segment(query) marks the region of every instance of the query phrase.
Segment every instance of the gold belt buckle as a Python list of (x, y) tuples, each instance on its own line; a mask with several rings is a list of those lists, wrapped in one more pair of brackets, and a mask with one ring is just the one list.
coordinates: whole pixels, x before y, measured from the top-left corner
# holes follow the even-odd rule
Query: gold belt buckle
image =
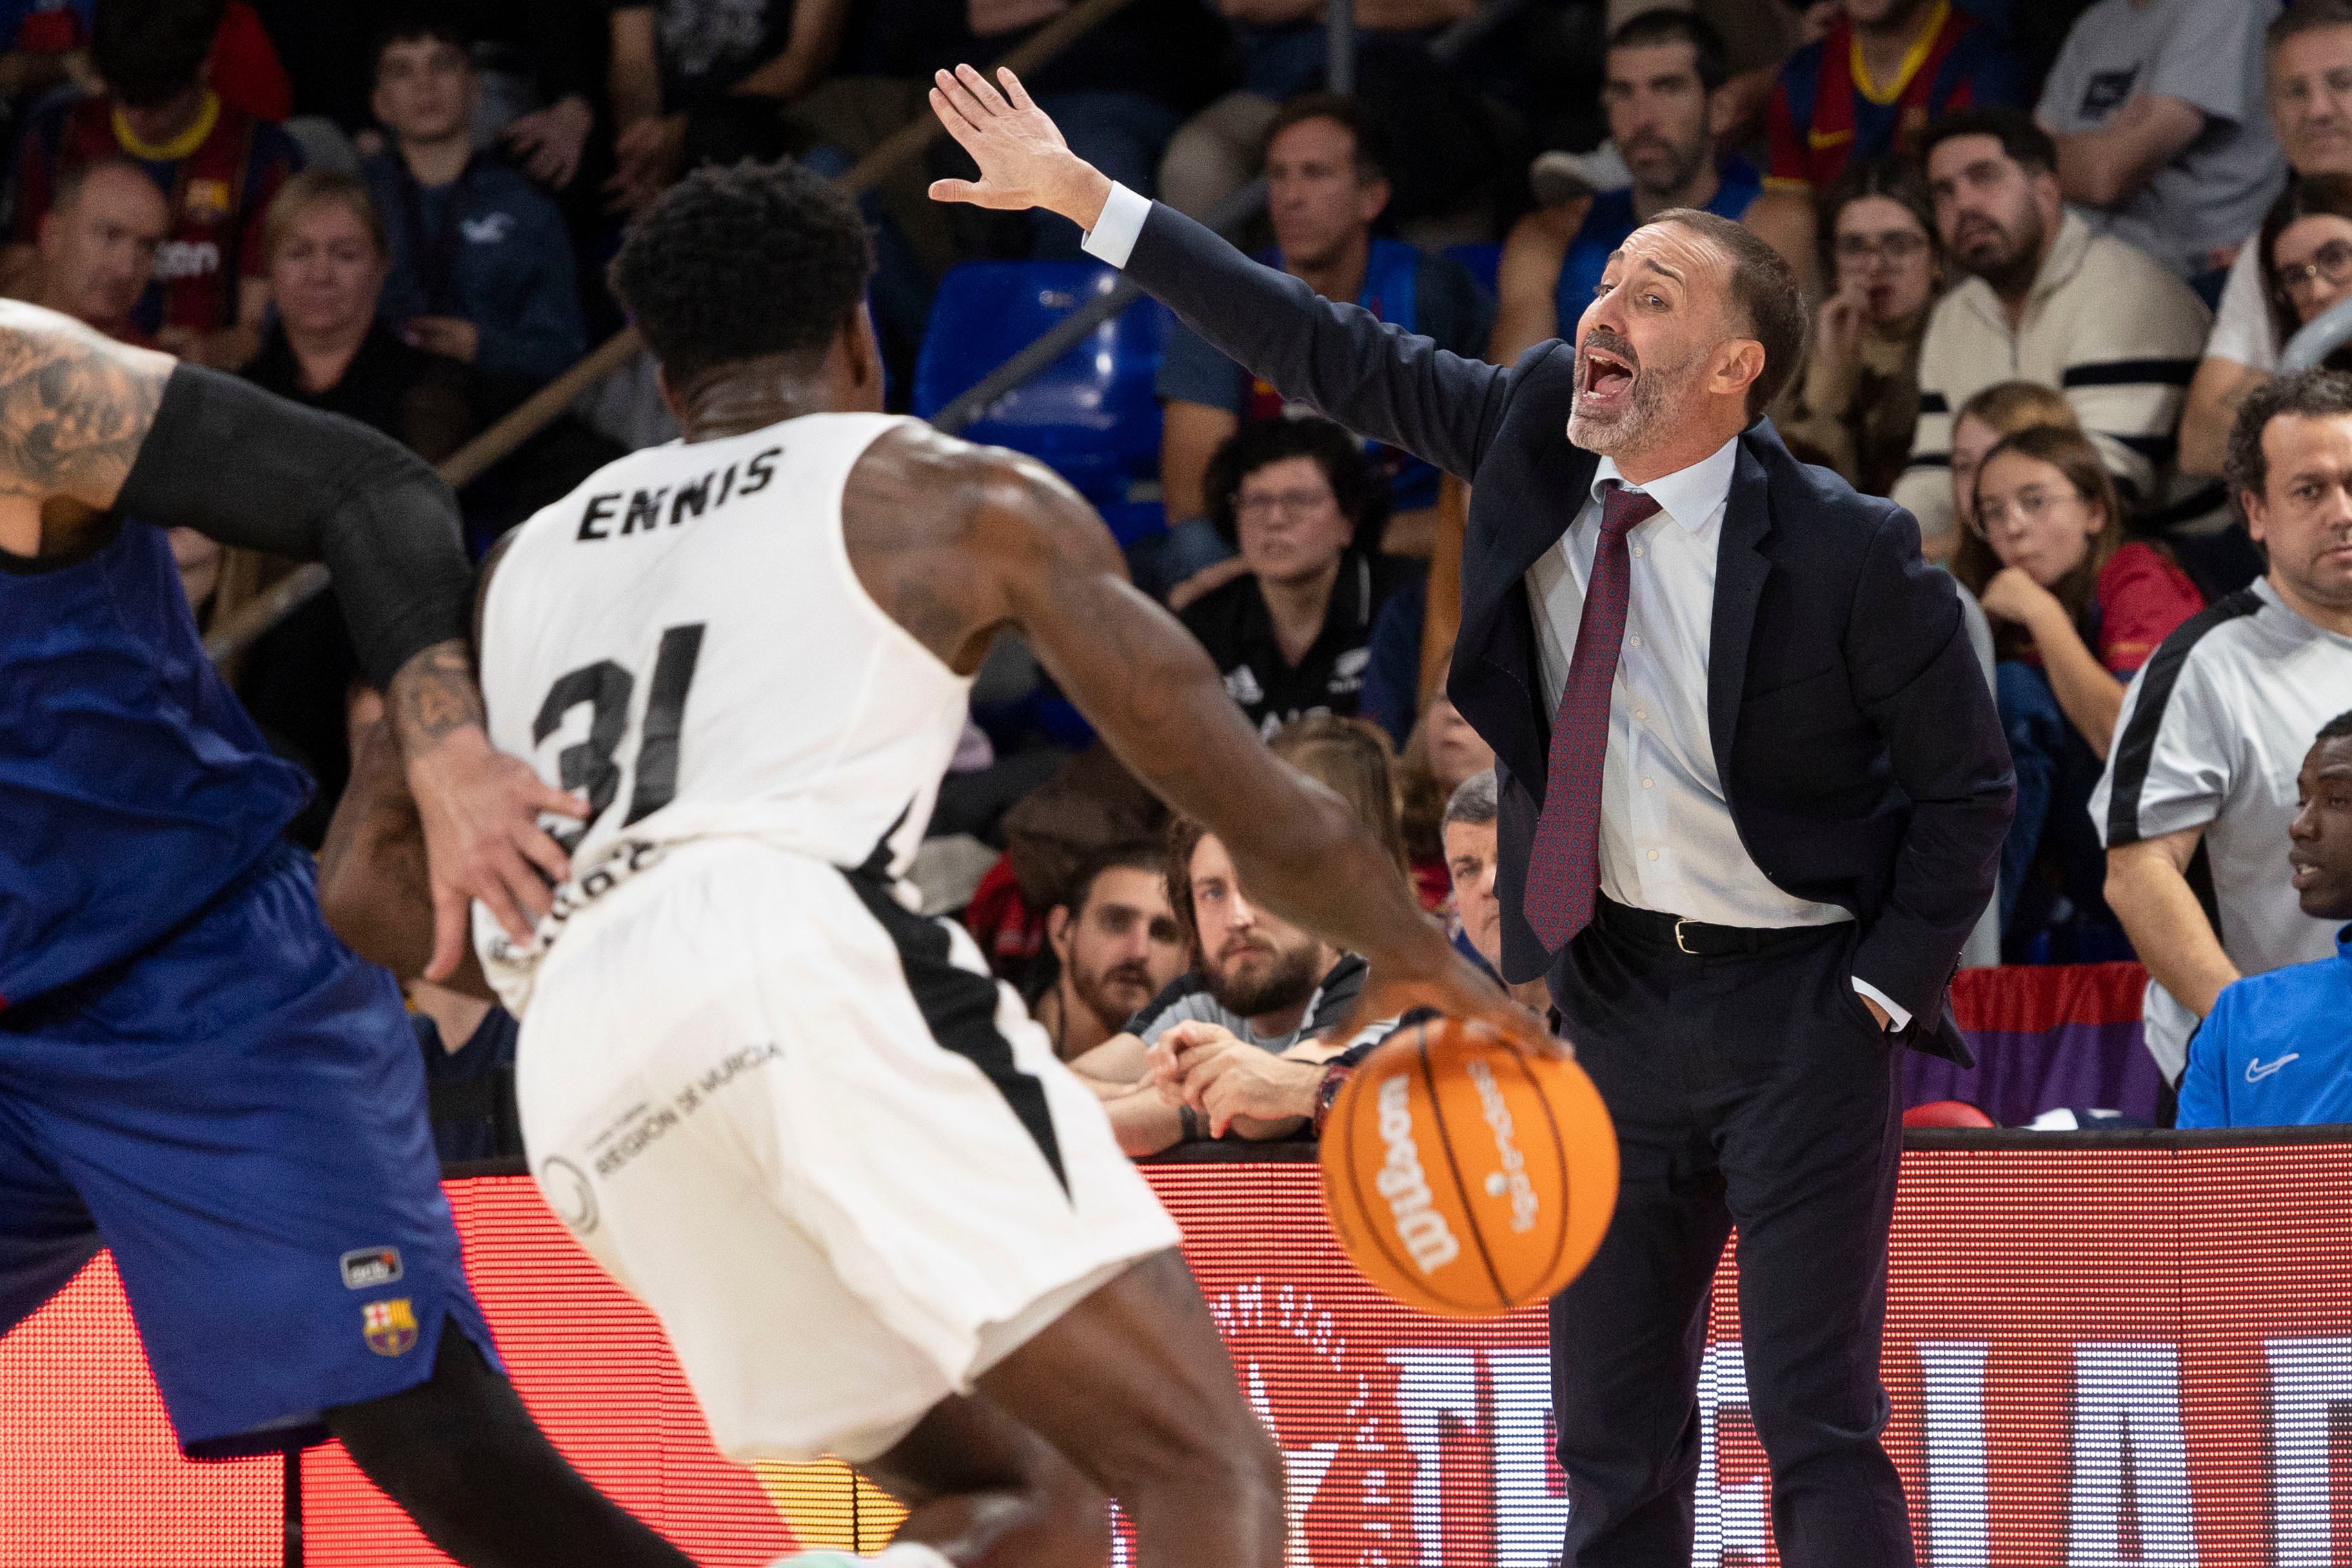
[(1677, 917), (1674, 929), (1675, 941), (1679, 950), (1689, 956), (1706, 956), (1689, 947), (1684, 938), (1684, 927), (1691, 922), (1685, 917)]

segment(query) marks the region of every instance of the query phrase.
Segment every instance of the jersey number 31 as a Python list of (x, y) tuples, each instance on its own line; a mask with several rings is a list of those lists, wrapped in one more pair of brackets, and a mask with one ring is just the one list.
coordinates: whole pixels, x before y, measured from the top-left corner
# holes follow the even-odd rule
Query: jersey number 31
[[(533, 723), (533, 746), (543, 744), (574, 708), (585, 705), (592, 710), (588, 737), (566, 747), (558, 756), (559, 787), (568, 791), (584, 792), (591, 814), (585, 822), (553, 834), (567, 850), (576, 844), (614, 803), (623, 772), (615, 755), (626, 736), (635, 681), (629, 670), (606, 658), (568, 672), (552, 684)], [(632, 824), (668, 804), (676, 791), (684, 709), (695, 672), (706, 622), (671, 627), (662, 632), (644, 714), (629, 810), (622, 825)]]

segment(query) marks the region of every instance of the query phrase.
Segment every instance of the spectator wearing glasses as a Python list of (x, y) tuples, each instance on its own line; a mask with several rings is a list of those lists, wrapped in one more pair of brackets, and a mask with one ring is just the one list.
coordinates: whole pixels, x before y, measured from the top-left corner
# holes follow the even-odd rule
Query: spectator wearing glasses
[(1798, 455), (1832, 468), (1866, 495), (1888, 496), (1906, 465), (1919, 408), (1918, 358), (1929, 308), (1942, 283), (1942, 260), (1935, 232), (1933, 204), (1923, 175), (1907, 161), (1887, 158), (1852, 164), (1838, 177), (1823, 204), (1819, 260), (1834, 290), (1815, 314), (1807, 365), (1775, 424)]
[(1387, 492), (1348, 432), (1326, 419), (1285, 417), (1243, 426), (1210, 460), (1207, 481), (1212, 520), (1227, 547), (1237, 549), (1244, 573), (1201, 596), (1183, 610), (1181, 618), (1215, 663), (1234, 700), (1265, 737), (1301, 716), (1322, 714), (1353, 716), (1360, 707), (1375, 613), (1410, 569), (1372, 553), (1387, 514)]
[(1951, 425), (1950, 473), (1953, 517), (1967, 519), (1974, 512), (1977, 471), (1986, 455), (2005, 438), (2034, 425), (2051, 425), (2079, 432), (2081, 427), (2073, 407), (2057, 389), (2032, 382), (2006, 382), (1989, 386), (1965, 401), (1954, 414)]
[[(2150, 975), (2143, 1017), (2149, 1051), (2169, 1079), (2180, 1074), (2189, 1036), (2225, 986), (2243, 977), (2333, 955), (2331, 929), (2302, 910), (2278, 861), (2294, 810), (2295, 778), (2315, 733), (2342, 710), (2352, 689), (2352, 375), (2315, 370), (2273, 379), (2246, 399), (2231, 436), (2230, 484), (2269, 563), (2263, 579), (2215, 602), (2169, 636), (2132, 682), (2092, 810), (2107, 848), (2106, 896)], [(2202, 850), (2213, 917), (2189, 877)]]
[[(2352, 174), (2326, 173), (2300, 180), (2276, 201), (2265, 221), (2257, 243), (2271, 286), (2268, 302), (2271, 328), (2278, 342), (2286, 342), (2301, 326), (2317, 318), (2352, 289)], [(2340, 350), (2329, 361), (2334, 368), (2345, 368), (2352, 354)]]
[(2000, 440), (1983, 457), (1953, 569), (1996, 625), (1996, 694), (2018, 779), (2018, 807), (2004, 844), (1999, 895), (2004, 955), (2014, 961), (2065, 899), (2081, 915), (2103, 913), (2104, 856), (2085, 810), (2112, 741), (2127, 680), (2172, 631), (2204, 607), (2195, 586), (2155, 544), (2123, 538), (2118, 499), (2094, 445), (2076, 430), (2036, 424)]
[(2235, 253), (2280, 185), (2285, 170), (2264, 109), (2264, 23), (2273, 8), (2251, 0), (2099, 0), (2077, 19), (2048, 78), (2036, 114), (2057, 141), (2059, 185), (2098, 232), (2126, 241), (2149, 254), (2192, 285), (2209, 306), (2217, 301)]
[(2182, 1127), (2318, 1125), (2352, 1120), (2352, 711), (2324, 725), (2302, 764), (2297, 781), (2298, 810), (2288, 829), (2287, 878), (2305, 915), (2335, 925), (2336, 956), (2240, 980), (2226, 988), (2190, 1042), (2188, 1067), (2181, 1082), (2178, 1124)]
[[(2294, 183), (2323, 175), (2352, 175), (2352, 0), (2296, 0), (2273, 20), (2265, 37), (2269, 120)], [(2223, 287), (2210, 337), (2189, 394), (2179, 434), (2179, 465), (2185, 474), (2221, 477), (2231, 421), (2242, 400), (2275, 372), (2285, 339), (2280, 334), (2267, 248), (2254, 233), (2240, 249)]]
[(2188, 286), (2139, 249), (2093, 229), (2062, 204), (2055, 148), (2049, 135), (2019, 110), (1967, 110), (1940, 120), (1925, 140), (1926, 170), (1944, 254), (1959, 280), (1933, 308), (1920, 357), (1921, 403), (1910, 459), (1893, 497), (1917, 517), (1931, 553), (1948, 553), (1956, 520), (1949, 489), (1950, 411), (1987, 386), (2020, 379), (2062, 390), (2098, 450), (2126, 507), (2168, 500), (2174, 427), (2210, 317)]

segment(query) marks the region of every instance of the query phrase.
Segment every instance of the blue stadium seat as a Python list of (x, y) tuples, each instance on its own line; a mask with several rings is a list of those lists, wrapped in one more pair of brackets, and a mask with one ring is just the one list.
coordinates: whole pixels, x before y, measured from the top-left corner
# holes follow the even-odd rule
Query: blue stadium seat
[[(1097, 503), (1124, 501), (1129, 480), (1156, 475), (1161, 413), (1151, 392), (1171, 319), (1163, 306), (1144, 299), (1102, 327), (960, 433), (970, 440), (1011, 447), (1040, 457)], [(916, 368), (912, 403), (917, 416), (930, 417), (1089, 298), (1111, 291), (1118, 280), (1116, 270), (1094, 262), (966, 262), (945, 276), (935, 297)]]
[(1502, 247), (1498, 243), (1455, 244), (1444, 248), (1442, 255), (1459, 263), (1468, 269), (1491, 300), (1497, 296), (1499, 259)]

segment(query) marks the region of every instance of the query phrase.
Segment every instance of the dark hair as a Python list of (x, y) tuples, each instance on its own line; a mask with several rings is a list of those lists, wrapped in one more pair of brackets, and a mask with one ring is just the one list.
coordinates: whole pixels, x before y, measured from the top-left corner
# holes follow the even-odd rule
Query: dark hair
[(450, 5), (415, 4), (394, 8), (373, 34), (368, 58), (371, 82), (380, 77), (383, 55), (393, 45), (429, 40), (448, 44), (467, 57), (469, 65), (476, 34), (457, 9)]
[(1328, 120), (1338, 124), (1351, 136), (1357, 176), (1363, 183), (1387, 179), (1391, 160), (1387, 141), (1377, 121), (1353, 97), (1316, 90), (1286, 99), (1267, 124), (1260, 142), (1261, 152), (1270, 149), (1275, 140), (1289, 128), (1312, 120)]
[(1662, 6), (1643, 11), (1624, 20), (1610, 34), (1605, 47), (1610, 51), (1684, 42), (1694, 50), (1696, 71), (1704, 91), (1711, 94), (1729, 79), (1727, 48), (1719, 33), (1706, 19), (1692, 12)]
[(2286, 229), (2306, 215), (2332, 215), (2352, 219), (2352, 174), (2321, 173), (2291, 178), (2267, 211), (2259, 233), (2257, 258), (2266, 301), (2279, 344), (2285, 345), (2303, 325), (2291, 299), (2274, 279), (2274, 244)]
[[(2101, 510), (2103, 520), (2100, 533), (2093, 538), (2082, 561), (2050, 589), (2079, 627), (2094, 600), (2098, 577), (2123, 541), (2123, 516), (2117, 492), (2095, 444), (2077, 429), (2053, 424), (2032, 424), (2006, 435), (1987, 451), (1978, 468), (1979, 479), (1997, 457), (2013, 454), (2044, 462), (2058, 469), (2081, 500)], [(1973, 593), (1980, 595), (2002, 565), (1989, 541), (1963, 521), (1952, 561), (1952, 573)], [(1997, 628), (2000, 656), (2010, 657), (2025, 640), (2019, 630), (2004, 623)]]
[(2315, 738), (2315, 746), (2335, 740), (2352, 739), (2352, 710), (2348, 710), (2322, 725)]
[(2025, 110), (2007, 106), (1991, 105), (1965, 108), (1946, 115), (1928, 127), (1917, 148), (1918, 165), (1925, 170), (1936, 148), (1946, 141), (1967, 136), (1987, 136), (1998, 141), (2004, 154), (2030, 172), (2055, 173), (2057, 156), (2054, 141)]
[(2279, 375), (2255, 388), (2241, 405), (2229, 435), (2225, 470), (2227, 482), (2233, 499), (2246, 493), (2265, 496), (2268, 472), (2262, 439), (2271, 421), (2280, 417), (2334, 418), (2352, 415), (2352, 374), (2321, 368)]
[(1731, 263), (1730, 295), (1745, 318), (1750, 335), (1763, 346), (1765, 367), (1748, 391), (1745, 412), (1751, 423), (1771, 403), (1792, 375), (1802, 354), (1809, 318), (1801, 285), (1791, 267), (1772, 246), (1741, 224), (1697, 209), (1675, 208), (1655, 214), (1650, 224), (1673, 223), (1697, 232), (1725, 252)]
[(2265, 35), (2265, 53), (2274, 51), (2287, 40), (2304, 33), (2352, 25), (2352, 0), (2294, 0), (2268, 25)]
[(1375, 550), (1387, 521), (1390, 503), (1387, 485), (1366, 458), (1354, 437), (1333, 422), (1313, 415), (1286, 416), (1245, 423), (1211, 455), (1205, 477), (1207, 516), (1230, 547), (1238, 544), (1236, 496), (1244, 480), (1263, 467), (1294, 457), (1311, 457), (1321, 466), (1339, 508), (1353, 525), (1353, 548)]
[(199, 82), (221, 21), (226, 0), (98, 0), (89, 52), (93, 69), (117, 101), (134, 110), (158, 107)]
[(1104, 873), (1115, 869), (1133, 870), (1157, 876), (1164, 875), (1166, 862), (1163, 847), (1145, 840), (1130, 840), (1103, 844), (1083, 854), (1074, 866), (1060, 903), (1074, 922), (1082, 916), (1091, 903), (1097, 883)]
[(631, 225), (608, 271), (610, 284), (675, 385), (720, 365), (769, 355), (818, 353), (844, 329), (861, 300), (874, 262), (867, 230), (854, 201), (822, 177), (795, 163), (743, 163), (699, 168), (673, 187)]
[(1818, 208), (1816, 245), (1823, 277), (1834, 283), (1836, 269), (1834, 248), (1837, 220), (1846, 205), (1869, 197), (1884, 197), (1899, 204), (1920, 224), (1928, 244), (1931, 265), (1941, 265), (1941, 244), (1935, 220), (1933, 199), (1920, 164), (1892, 153), (1848, 163), (1824, 193)]

